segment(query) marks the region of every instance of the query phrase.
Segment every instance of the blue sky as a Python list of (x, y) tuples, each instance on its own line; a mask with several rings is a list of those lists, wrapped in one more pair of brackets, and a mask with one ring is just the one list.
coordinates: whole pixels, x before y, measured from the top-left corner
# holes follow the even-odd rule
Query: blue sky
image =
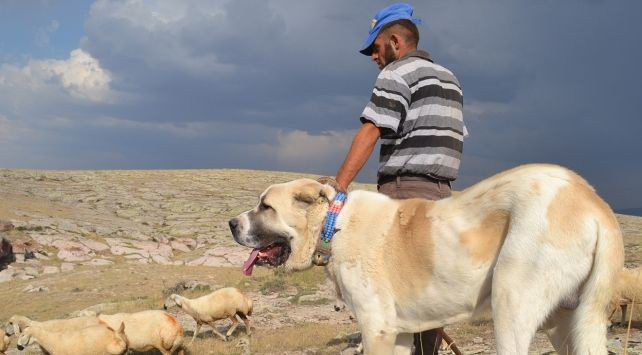
[[(292, 2), (284, 0), (186, 1), (139, 0), (107, 1), (0, 0), (0, 168), (92, 169), (243, 168), (295, 171), (334, 175), (345, 155), (379, 69), (368, 58), (358, 53), (373, 15), (390, 2), (325, 0)], [(429, 51), (437, 62), (453, 70), (463, 86), (465, 106), (464, 118), (471, 136), (465, 141), (461, 173), (454, 187), (459, 190), (499, 171), (524, 163), (547, 162), (566, 165), (584, 176), (615, 209), (642, 207), (642, 138), (642, 87), (642, 48), (640, 44), (642, 2), (631, 0), (612, 2), (596, 0), (542, 1), (462, 1), (415, 2), (415, 16), (422, 18), (420, 47)], [(377, 171), (373, 157), (357, 179), (372, 183)]]

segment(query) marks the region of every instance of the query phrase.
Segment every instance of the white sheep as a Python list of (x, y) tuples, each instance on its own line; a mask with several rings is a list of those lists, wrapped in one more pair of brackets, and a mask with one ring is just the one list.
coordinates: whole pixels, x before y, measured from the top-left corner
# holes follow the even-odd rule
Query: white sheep
[(121, 323), (125, 324), (125, 333), (128, 339), (129, 349), (142, 352), (156, 348), (164, 355), (170, 355), (177, 351), (179, 355), (185, 354), (182, 348), (183, 334), (183, 328), (174, 316), (159, 310), (148, 310), (134, 313), (121, 313), (110, 315), (102, 314), (98, 316), (99, 320), (105, 322), (109, 327), (116, 328)]
[[(196, 322), (196, 329), (190, 342), (191, 345), (203, 324), (207, 324), (211, 326), (214, 333), (226, 341), (228, 336), (232, 334), (238, 325), (237, 316), (241, 318), (245, 325), (247, 334), (251, 335), (250, 323), (247, 317), (251, 315), (253, 307), (252, 300), (236, 288), (231, 287), (220, 289), (202, 297), (191, 299), (175, 294), (170, 295), (166, 300), (164, 305), (165, 309), (169, 308), (175, 304), (192, 317)], [(234, 323), (229, 329), (225, 336), (216, 330), (215, 321), (228, 318)]]
[(73, 355), (77, 354), (90, 355), (120, 355), (126, 353), (128, 344), (124, 330), (125, 326), (122, 322), (117, 331), (114, 330), (101, 322), (101, 323), (83, 328), (70, 330), (52, 331), (46, 329), (42, 325), (34, 324), (24, 328), (18, 340), (17, 346), (18, 350), (23, 350), (26, 346), (36, 343), (48, 353), (52, 355)]
[(0, 354), (4, 355), (6, 353), (4, 353), (7, 349), (8, 348), (10, 343), (10, 339), (3, 328), (0, 331)]
[(27, 317), (19, 315), (13, 315), (9, 320), (7, 326), (7, 332), (11, 332), (11, 334), (19, 334), (24, 329), (32, 325), (37, 325), (41, 326), (45, 329), (51, 331), (67, 330), (78, 329), (93, 325), (99, 324), (99, 321), (97, 317), (80, 317), (65, 319), (55, 319), (41, 322), (30, 319)]
[(620, 325), (626, 325), (626, 318), (628, 305), (635, 304), (637, 305), (642, 303), (642, 267), (634, 268), (633, 269), (623, 268), (616, 278), (616, 288), (613, 293), (612, 300), (609, 306), (609, 320), (613, 315), (619, 306), (621, 309), (621, 316)]

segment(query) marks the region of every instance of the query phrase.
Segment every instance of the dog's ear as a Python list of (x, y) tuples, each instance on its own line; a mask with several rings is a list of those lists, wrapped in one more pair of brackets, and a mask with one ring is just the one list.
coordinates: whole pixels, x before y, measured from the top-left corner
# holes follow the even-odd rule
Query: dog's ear
[(331, 186), (336, 192), (342, 192), (346, 193), (347, 192), (343, 189), (342, 189), (338, 182), (333, 178), (329, 176), (324, 176), (319, 178), (316, 180), (322, 184)]
[(306, 179), (303, 185), (301, 185), (297, 192), (294, 195), (295, 200), (307, 204), (312, 204), (319, 200), (319, 199), (323, 199), (328, 202), (331, 202), (336, 194), (335, 190), (332, 186), (321, 183), (317, 181)]

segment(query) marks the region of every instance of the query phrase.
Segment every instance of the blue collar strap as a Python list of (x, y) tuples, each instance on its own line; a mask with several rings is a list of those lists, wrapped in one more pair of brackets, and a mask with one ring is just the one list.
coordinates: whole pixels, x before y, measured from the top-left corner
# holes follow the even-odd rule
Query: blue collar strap
[(331, 204), (327, 213), (326, 219), (323, 231), (321, 237), (322, 242), (329, 243), (336, 231), (335, 226), (337, 217), (341, 210), (347, 197), (345, 193), (341, 192), (337, 192), (333, 201)]
[(343, 206), (347, 196), (344, 192), (337, 192), (334, 199), (331, 204), (327, 213), (323, 231), (322, 230), (321, 238), (313, 256), (312, 263), (318, 266), (325, 266), (330, 262), (331, 250), (330, 242), (333, 236), (336, 232), (335, 226), (337, 217)]

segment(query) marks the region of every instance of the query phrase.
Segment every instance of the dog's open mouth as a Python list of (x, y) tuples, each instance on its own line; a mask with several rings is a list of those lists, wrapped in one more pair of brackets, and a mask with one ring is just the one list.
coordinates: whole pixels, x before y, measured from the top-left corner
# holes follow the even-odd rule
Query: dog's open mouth
[(291, 250), (289, 246), (282, 242), (276, 242), (266, 247), (253, 249), (248, 258), (244, 264), (243, 269), (245, 275), (251, 276), (254, 265), (265, 266), (265, 265), (275, 267), (284, 263), (289, 257)]

